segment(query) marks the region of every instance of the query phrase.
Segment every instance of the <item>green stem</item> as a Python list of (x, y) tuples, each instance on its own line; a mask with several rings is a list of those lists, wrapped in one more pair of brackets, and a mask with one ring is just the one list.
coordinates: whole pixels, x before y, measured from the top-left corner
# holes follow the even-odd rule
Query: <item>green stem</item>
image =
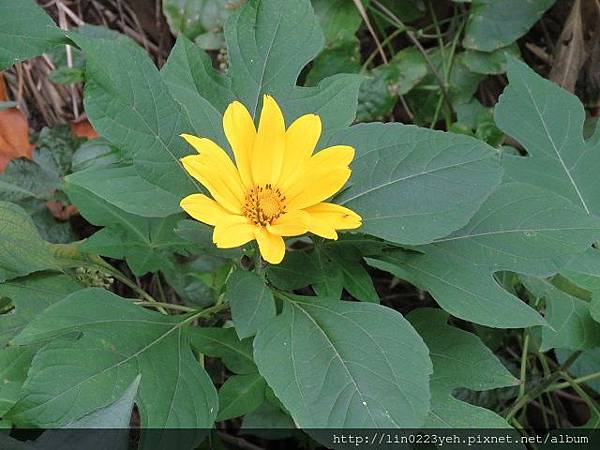
[(562, 376), (567, 380), (566, 383), (578, 393), (581, 398), (585, 401), (590, 409), (595, 416), (600, 416), (600, 412), (596, 406), (594, 401), (579, 385), (566, 371), (562, 371)]
[(168, 303), (164, 302), (159, 302), (139, 301), (135, 301), (134, 304), (142, 306), (150, 306), (154, 307), (158, 309), (159, 307), (169, 309), (180, 311), (188, 312), (192, 312), (197, 311), (197, 309), (183, 305), (173, 304)]
[[(600, 371), (588, 375), (572, 379), (572, 382), (578, 385), (584, 383), (600, 378)], [(571, 382), (567, 381), (568, 382), (557, 383), (552, 385), (548, 387), (546, 391), (550, 392), (566, 388), (571, 387)]]
[(525, 328), (524, 333), (525, 336), (522, 351), (521, 359), (520, 376), (519, 397), (523, 396), (525, 392), (526, 379), (527, 369), (528, 351), (529, 339), (529, 334)]
[(218, 303), (210, 307), (205, 309), (191, 315), (179, 324), (179, 326), (184, 326), (189, 324), (195, 320), (202, 318), (207, 318), (225, 309), (229, 308), (229, 305), (226, 303)]
[(514, 417), (517, 412), (518, 412), (532, 400), (544, 393), (548, 387), (561, 377), (561, 373), (567, 370), (575, 361), (581, 353), (580, 351), (574, 353), (558, 368), (560, 369), (553, 373), (530, 391), (521, 396), (519, 396), (506, 416), (506, 420), (508, 421)]

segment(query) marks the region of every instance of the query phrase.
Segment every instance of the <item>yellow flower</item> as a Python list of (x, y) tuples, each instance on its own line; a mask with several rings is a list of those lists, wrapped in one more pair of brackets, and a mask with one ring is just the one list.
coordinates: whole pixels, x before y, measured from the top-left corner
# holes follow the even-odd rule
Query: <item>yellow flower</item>
[(336, 204), (323, 202), (343, 187), (352, 172), (348, 166), (354, 156), (354, 148), (342, 145), (332, 146), (312, 155), (321, 133), (321, 122), (319, 116), (312, 114), (302, 115), (286, 129), (283, 115), (277, 103), (271, 96), (265, 95), (257, 131), (248, 109), (237, 100), (228, 106), (223, 118), (224, 131), (235, 156), (235, 165), (224, 150), (211, 140), (185, 134), (181, 136), (198, 151), (198, 155), (186, 156), (181, 160), (186, 171), (206, 187), (212, 198), (202, 194), (192, 194), (183, 199), (179, 205), (193, 218), (214, 226), (213, 240), (218, 248), (238, 247), (256, 238), (262, 257), (273, 265), (282, 261), (285, 251), (283, 237), (301, 235), (308, 232), (330, 239), (338, 239), (336, 230), (355, 229), (361, 225), (361, 217), (349, 209)]

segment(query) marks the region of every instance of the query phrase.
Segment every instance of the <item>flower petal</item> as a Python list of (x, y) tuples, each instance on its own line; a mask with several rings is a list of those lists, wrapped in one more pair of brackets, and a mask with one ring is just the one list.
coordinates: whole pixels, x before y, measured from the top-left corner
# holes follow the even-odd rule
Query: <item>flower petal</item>
[(272, 264), (277, 264), (281, 262), (285, 253), (285, 244), (281, 236), (279, 236), (272, 234), (263, 227), (255, 227), (255, 237), (258, 243), (260, 252), (263, 258), (268, 262)]
[(344, 168), (348, 166), (354, 157), (354, 148), (344, 145), (336, 145), (322, 150), (311, 157), (299, 166), (298, 170), (289, 177), (282, 178), (279, 184), (280, 188), (290, 197), (294, 196), (299, 192), (303, 190), (307, 184), (306, 180), (314, 178), (317, 174), (321, 177), (324, 176), (324, 172), (328, 172), (336, 168)]
[(297, 182), (290, 191), (285, 191), (288, 201), (287, 205), (289, 209), (302, 209), (319, 203), (332, 196), (342, 188), (349, 178), (351, 174), (351, 170), (346, 167), (338, 167), (333, 169), (327, 168), (323, 168), (317, 169)]
[(235, 157), (237, 167), (239, 171), (241, 179), (246, 187), (251, 187), (253, 184), (251, 170), (252, 153), (256, 136), (256, 129), (252, 118), (249, 112), (243, 104), (235, 100), (229, 105), (224, 114), (223, 119), (223, 126), (225, 134), (230, 144)]
[(331, 203), (322, 202), (316, 205), (306, 208), (305, 211), (310, 214), (311, 219), (310, 224), (309, 231), (317, 235), (330, 239), (337, 239), (337, 234), (335, 230), (342, 230), (355, 229), (361, 226), (362, 220), (360, 216), (353, 211), (343, 206)]
[(285, 148), (285, 123), (283, 115), (277, 103), (271, 96), (265, 95), (263, 98), (263, 103), (258, 130), (253, 150), (251, 166), (253, 180), (257, 185), (276, 184), (280, 177)]
[(197, 220), (210, 225), (215, 225), (227, 216), (231, 215), (231, 213), (225, 209), (214, 200), (203, 194), (192, 194), (182, 199), (180, 203), (181, 208), (185, 210), (190, 216)]
[(255, 237), (254, 233), (256, 226), (249, 221), (245, 216), (230, 215), (216, 224), (213, 234), (213, 241), (218, 248), (231, 248), (241, 246), (254, 239)]
[(320, 117), (314, 114), (307, 114), (300, 117), (293, 122), (287, 130), (285, 136), (285, 153), (281, 176), (282, 181), (287, 179), (296, 174), (303, 165), (308, 161), (316, 146), (321, 134), (322, 126)]
[(301, 235), (307, 232), (310, 224), (310, 218), (309, 214), (302, 210), (294, 210), (286, 213), (276, 219), (272, 225), (267, 225), (267, 231), (278, 236), (296, 236)]
[(235, 214), (240, 214), (242, 204), (244, 200), (243, 189), (238, 175), (237, 179), (214, 159), (203, 155), (193, 155), (182, 158), (181, 161), (186, 171), (206, 187), (217, 202), (230, 211)]

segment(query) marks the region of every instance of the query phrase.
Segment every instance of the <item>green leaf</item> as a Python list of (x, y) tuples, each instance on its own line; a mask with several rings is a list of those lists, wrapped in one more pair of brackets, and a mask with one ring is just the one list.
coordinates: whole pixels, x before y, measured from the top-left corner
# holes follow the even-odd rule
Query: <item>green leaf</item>
[(239, 270), (232, 273), (228, 278), (226, 296), (230, 304), (233, 322), (238, 336), (242, 339), (254, 336), (256, 332), (274, 318), (276, 314), (275, 302), (272, 293), (263, 280), (257, 274), (247, 271)]
[[(143, 309), (126, 300), (104, 290), (93, 288), (76, 292), (49, 308), (30, 323), (13, 341), (18, 345), (25, 345), (54, 339), (36, 355), (23, 388), (24, 395), (9, 414), (11, 420), (43, 427), (56, 427), (70, 422), (117, 400), (137, 376), (141, 374), (138, 402), (142, 427), (159, 428), (207, 428), (212, 426), (217, 412), (216, 392), (209, 377), (192, 353), (187, 336), (184, 332), (185, 316), (167, 316)], [(68, 339), (75, 333), (82, 335), (77, 339)]]
[(443, 311), (429, 308), (418, 308), (409, 314), (407, 318), (424, 340), (430, 351), (433, 368), (433, 374), (431, 378), (432, 406), (425, 426), (433, 428), (505, 428), (511, 427), (502, 417), (489, 410), (460, 401), (452, 395), (456, 388), (464, 388), (481, 391), (514, 385), (518, 382), (476, 335), (447, 324), (448, 314)]
[[(75, 185), (92, 193), (120, 209), (132, 214), (144, 217), (165, 217), (182, 211), (179, 205), (180, 197), (158, 187), (140, 177), (133, 166), (121, 167), (110, 167), (96, 168), (74, 173), (65, 178), (66, 183)], [(110, 183), (105, 182), (110, 179)]]
[(161, 218), (145, 218), (128, 213), (73, 183), (67, 183), (63, 187), (72, 202), (76, 204), (82, 216), (92, 224), (106, 227), (93, 235), (82, 244), (81, 251), (92, 254), (98, 254), (109, 257), (126, 259), (133, 272), (138, 275), (157, 271), (170, 262), (165, 258), (175, 252), (185, 252), (191, 245), (175, 234), (174, 230), (181, 217), (177, 215)]
[(495, 119), (500, 129), (524, 145), (529, 155), (524, 157), (506, 155), (503, 162), (510, 178), (543, 187), (570, 199), (591, 214), (600, 214), (600, 197), (597, 193), (597, 174), (600, 170), (600, 160), (598, 143), (584, 141), (582, 132), (585, 115), (584, 107), (577, 98), (553, 83), (540, 77), (523, 63), (509, 58), (508, 69), (509, 86), (505, 89), (495, 110)]
[(360, 54), (358, 40), (355, 39), (350, 41), (342, 43), (334, 47), (328, 48), (320, 53), (313, 62), (311, 69), (306, 78), (305, 84), (312, 87), (322, 80), (340, 73), (358, 73), (361, 67), (360, 62)]
[(246, 375), (236, 375), (229, 377), (219, 391), (219, 413), (217, 417), (217, 421), (222, 421), (241, 416), (256, 410), (264, 401), (266, 384), (261, 375), (255, 373)]
[(600, 251), (596, 248), (592, 247), (585, 252), (572, 259), (560, 273), (561, 275), (585, 290), (592, 292), (600, 292)]
[(351, 166), (353, 173), (350, 187), (337, 196), (335, 201), (357, 212), (363, 219), (362, 232), (402, 244), (424, 244), (446, 235), (466, 224), (479, 207), (500, 181), (501, 171), (496, 153), (492, 148), (481, 142), (467, 137), (399, 124), (375, 124), (357, 125), (337, 133), (331, 140), (337, 144), (352, 145), (358, 151)]
[(359, 104), (357, 116), (357, 121), (371, 121), (381, 119), (391, 111), (399, 97), (406, 94), (425, 78), (428, 72), (427, 63), (419, 51), (412, 47), (397, 52), (389, 63), (378, 66), (371, 72), (371, 76), (362, 83), (359, 93)]
[(0, 347), (2, 347), (25, 326), (39, 314), (47, 308), (75, 291), (80, 290), (83, 286), (67, 275), (54, 273), (40, 272), (0, 284), (0, 296), (11, 300), (15, 310), (10, 314), (0, 315)]
[(45, 168), (36, 162), (28, 159), (21, 158), (21, 159), (12, 160), (5, 169), (4, 173), (0, 174), (0, 199), (12, 202), (20, 202), (34, 199), (46, 201), (52, 199), (55, 191), (60, 183), (59, 174), (52, 170)]
[(501, 186), (488, 198), (466, 227), (428, 246), (417, 247), (422, 254), (397, 254), (393, 257), (367, 260), (372, 265), (416, 284), (429, 292), (446, 311), (460, 318), (493, 327), (514, 328), (544, 324), (542, 317), (522, 301), (503, 289), (493, 277), (494, 273), (505, 270), (546, 277), (557, 272), (575, 255), (584, 252), (598, 237), (600, 222), (564, 198), (530, 185), (519, 183), (510, 183)]
[(362, 21), (362, 19), (354, 3), (343, 0), (312, 0), (312, 4), (314, 12), (318, 19), (323, 32), (326, 43), (331, 45), (340, 42), (353, 40), (358, 29)]
[(507, 66), (507, 57), (520, 57), (520, 52), (519, 47), (515, 44), (490, 52), (484, 52), (473, 50), (466, 50), (463, 56), (462, 60), (466, 67), (473, 72), (486, 75), (492, 75), (505, 73)]
[(273, 94), (277, 99), (286, 97), (290, 87), (295, 85), (297, 77), (304, 66), (317, 55), (323, 46), (324, 39), (311, 5), (308, 0), (270, 0), (264, 1), (250, 0), (227, 21), (225, 31), (233, 90), (238, 98), (250, 111), (253, 116), (257, 112), (262, 94)]
[(0, 4), (0, 30), (2, 30), (2, 38), (0, 46), (0, 70), (5, 69), (18, 62), (41, 54), (52, 47), (66, 42), (63, 32), (57, 27), (46, 13), (32, 0), (3, 0)]
[(48, 250), (48, 244), (40, 236), (35, 226), (25, 211), (17, 205), (0, 200), (0, 282), (42, 270), (59, 270), (58, 265), (53, 256)]
[(0, 384), (0, 415), (4, 416), (9, 409), (17, 402), (21, 393), (22, 386), (26, 378), (29, 367), (37, 349), (29, 347), (7, 347), (0, 351), (0, 380), (3, 380)]
[(527, 1), (517, 0), (505, 0), (501, 2), (493, 0), (473, 0), (469, 17), (466, 27), (463, 42), (465, 48), (489, 52), (508, 45), (523, 35), (540, 19), (544, 12), (554, 4), (555, 0), (531, 0)]
[[(180, 33), (193, 40), (199, 37), (204, 38), (199, 42), (204, 42), (208, 35), (215, 37), (220, 36), (220, 41), (222, 41), (222, 30), (224, 22), (232, 13), (237, 8), (243, 3), (229, 0), (162, 0), (163, 12), (166, 18), (172, 33), (176, 35)], [(214, 50), (220, 48), (212, 46), (206, 47), (201, 45), (201, 47)]]
[(179, 159), (189, 153), (187, 146), (178, 134), (192, 130), (180, 106), (171, 96), (167, 87), (156, 68), (145, 51), (123, 36), (102, 36), (92, 37), (79, 33), (70, 33), (70, 38), (83, 50), (86, 60), (85, 108), (91, 122), (97, 132), (134, 159), (134, 166), (139, 175), (150, 183), (179, 197), (198, 190), (197, 185), (181, 167)]
[(239, 434), (247, 434), (256, 435), (265, 439), (283, 439), (291, 436), (291, 432), (295, 429), (295, 425), (290, 416), (280, 409), (266, 400), (258, 409), (244, 416), (241, 429)]
[(198, 351), (208, 356), (220, 358), (228, 369), (237, 374), (247, 374), (256, 373), (257, 369), (253, 359), (252, 350), (252, 339), (249, 338), (240, 340), (237, 336), (234, 328), (199, 328), (195, 327), (187, 330), (192, 346)]
[(121, 151), (117, 148), (113, 146), (106, 140), (102, 138), (96, 138), (83, 143), (74, 153), (72, 157), (72, 171), (76, 172), (88, 169), (95, 168), (107, 167), (119, 162), (122, 158)]
[(254, 355), (261, 374), (290, 413), (297, 425), (302, 428), (339, 427), (361, 428), (382, 427), (419, 427), (424, 423), (429, 407), (429, 392), (428, 379), (432, 369), (427, 350), (421, 339), (399, 313), (376, 304), (348, 302), (290, 295), (284, 303), (284, 311), (259, 332), (254, 342)]
[(229, 103), (236, 99), (231, 91), (231, 79), (215, 71), (212, 66), (212, 61), (206, 53), (184, 37), (179, 37), (165, 65), (161, 70), (161, 74), (172, 95), (180, 104), (182, 108), (186, 113), (195, 134), (213, 140), (226, 149), (229, 147), (224, 134), (222, 124), (222, 115)]
[(546, 319), (552, 328), (544, 327), (542, 333), (541, 350), (545, 351), (555, 348), (559, 348), (575, 350), (585, 350), (600, 346), (600, 324), (591, 317), (589, 309), (589, 303), (566, 293), (553, 286), (549, 281), (539, 278), (521, 276), (520, 279), (529, 292), (537, 299), (544, 299), (546, 307)]

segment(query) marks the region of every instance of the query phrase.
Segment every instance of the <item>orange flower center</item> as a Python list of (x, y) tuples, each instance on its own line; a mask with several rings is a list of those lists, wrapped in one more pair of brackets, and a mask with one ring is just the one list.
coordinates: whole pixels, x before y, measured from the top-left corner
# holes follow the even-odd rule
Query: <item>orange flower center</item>
[(242, 208), (242, 213), (258, 226), (265, 226), (271, 223), (285, 212), (286, 207), (285, 202), (286, 198), (279, 189), (274, 187), (270, 183), (263, 186), (253, 186), (246, 195), (244, 204)]

